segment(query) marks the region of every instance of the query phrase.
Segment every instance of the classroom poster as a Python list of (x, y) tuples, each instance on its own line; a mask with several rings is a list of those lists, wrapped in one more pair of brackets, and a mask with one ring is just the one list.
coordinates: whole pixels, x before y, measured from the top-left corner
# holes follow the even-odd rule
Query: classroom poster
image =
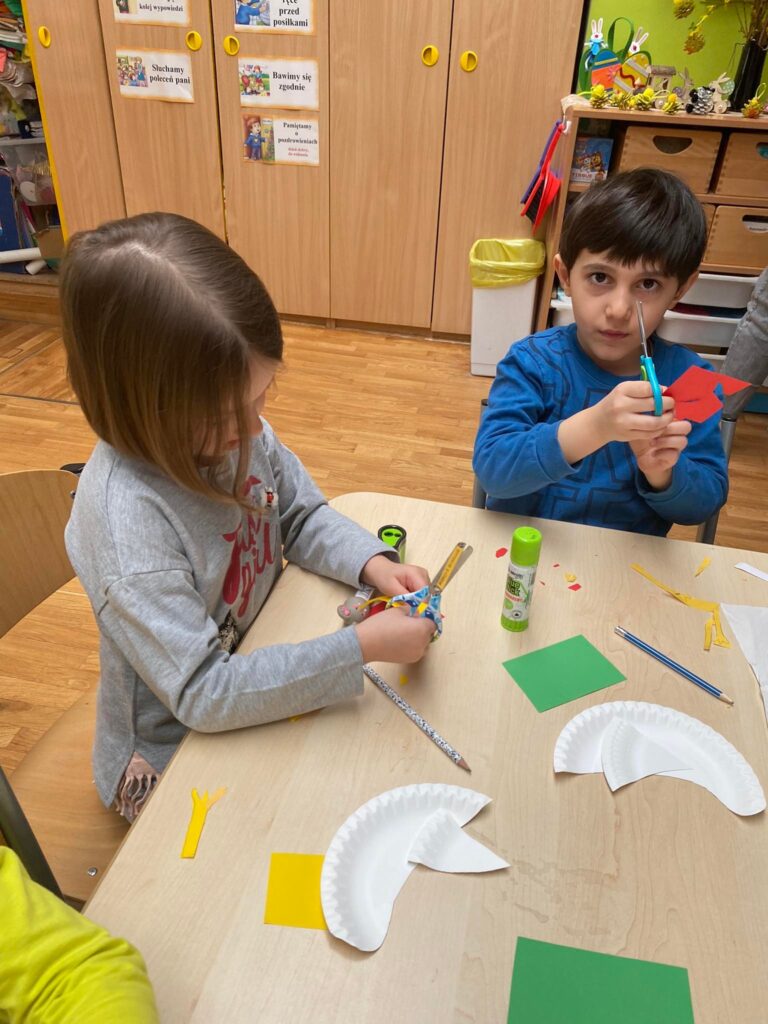
[(319, 109), (318, 76), (318, 62), (314, 60), (289, 59), (263, 58), (238, 60), (240, 99), (242, 106), (263, 106), (299, 109)]
[(118, 49), (116, 53), (117, 74), (121, 95), (130, 98), (153, 99), (181, 102), (194, 102), (190, 54), (181, 52), (169, 51), (153, 51)]
[(116, 21), (140, 24), (170, 24), (187, 26), (189, 22), (188, 0), (113, 0), (114, 6), (114, 16)]
[(235, 28), (240, 31), (245, 30), (286, 34), (290, 33), (307, 34), (315, 34), (314, 0), (250, 0), (234, 0), (235, 14)]
[(284, 118), (273, 113), (255, 115), (248, 113), (242, 113), (244, 157), (247, 161), (257, 161), (268, 164), (294, 164), (312, 166), (319, 166), (319, 127), (317, 119), (310, 117)]

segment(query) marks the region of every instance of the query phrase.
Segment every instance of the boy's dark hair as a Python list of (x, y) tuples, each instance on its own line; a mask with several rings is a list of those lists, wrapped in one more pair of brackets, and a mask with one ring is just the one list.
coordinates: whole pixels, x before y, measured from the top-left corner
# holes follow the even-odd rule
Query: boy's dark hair
[(627, 266), (642, 260), (682, 283), (699, 268), (705, 250), (707, 230), (703, 208), (688, 186), (674, 174), (653, 168), (641, 168), (617, 174), (592, 186), (578, 197), (567, 212), (560, 242), (559, 254), (570, 271), (581, 252), (607, 253), (609, 258)]
[[(260, 279), (226, 243), (200, 224), (176, 214), (155, 212), (110, 222), (71, 237), (60, 276), (63, 336), (67, 352), (69, 378), (92, 430), (123, 454), (155, 465), (179, 484), (215, 500), (244, 504), (242, 492), (249, 460), (250, 443), (247, 412), (252, 360), (271, 365), (281, 362), (283, 343), (280, 323), (272, 301)], [(219, 480), (217, 472), (201, 473), (201, 457), (204, 450), (224, 451), (230, 415), (236, 422), (240, 442), (237, 468), (231, 485)]]

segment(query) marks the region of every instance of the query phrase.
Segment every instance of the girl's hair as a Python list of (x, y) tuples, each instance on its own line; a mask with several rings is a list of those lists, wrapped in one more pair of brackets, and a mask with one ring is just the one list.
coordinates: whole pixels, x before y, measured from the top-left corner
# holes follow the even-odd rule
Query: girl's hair
[[(149, 213), (103, 224), (95, 230), (77, 233), (70, 240), (61, 273), (63, 336), (67, 352), (69, 378), (88, 421), (96, 434), (122, 453), (154, 465), (182, 486), (216, 500), (248, 505), (242, 493), (248, 464), (250, 443), (245, 405), (250, 387), (250, 366), (254, 356), (267, 362), (282, 360), (282, 333), (276, 310), (262, 282), (236, 253), (208, 229), (185, 217), (168, 213)], [(204, 450), (222, 452), (228, 419), (236, 418), (240, 447), (235, 479), (225, 486), (219, 478), (224, 459), (203, 474), (200, 469)]]

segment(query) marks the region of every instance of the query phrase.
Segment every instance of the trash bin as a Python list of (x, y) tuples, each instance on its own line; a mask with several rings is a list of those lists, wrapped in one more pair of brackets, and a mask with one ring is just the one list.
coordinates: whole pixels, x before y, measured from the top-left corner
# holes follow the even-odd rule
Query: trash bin
[(506, 353), (512, 343), (525, 337), (531, 332), (536, 300), (537, 280), (544, 267), (546, 252), (544, 243), (531, 239), (504, 240), (494, 239), (479, 239), (474, 244), (469, 253), (470, 271), (473, 288), (471, 334), (471, 372), (476, 375), (495, 376), (497, 364)]

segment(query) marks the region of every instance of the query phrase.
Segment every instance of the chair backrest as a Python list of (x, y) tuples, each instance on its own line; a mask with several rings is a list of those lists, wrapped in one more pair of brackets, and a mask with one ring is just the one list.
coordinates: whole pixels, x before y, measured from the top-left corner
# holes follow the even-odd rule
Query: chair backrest
[(39, 470), (0, 475), (0, 637), (39, 604), (75, 576), (64, 546), (64, 530), (72, 510), (72, 496), (77, 484), (77, 476), (58, 470)]

